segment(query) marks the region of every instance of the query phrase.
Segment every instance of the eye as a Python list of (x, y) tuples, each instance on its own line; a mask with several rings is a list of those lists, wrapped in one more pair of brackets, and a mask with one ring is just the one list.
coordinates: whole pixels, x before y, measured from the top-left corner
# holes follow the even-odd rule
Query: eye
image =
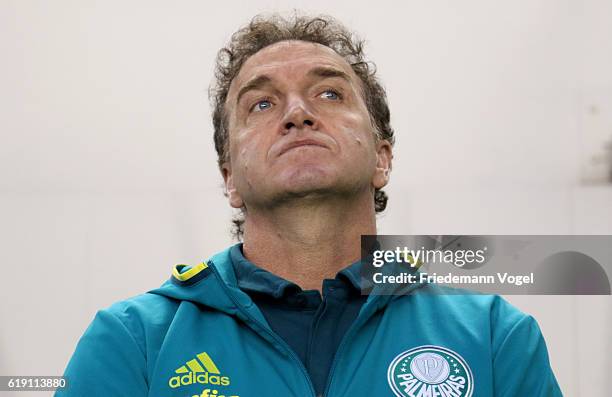
[(341, 94), (338, 92), (332, 89), (327, 89), (321, 93), (320, 97), (321, 97), (332, 100), (338, 100), (342, 98)]
[(266, 98), (255, 103), (251, 109), (251, 111), (258, 112), (264, 111), (272, 107), (272, 102)]

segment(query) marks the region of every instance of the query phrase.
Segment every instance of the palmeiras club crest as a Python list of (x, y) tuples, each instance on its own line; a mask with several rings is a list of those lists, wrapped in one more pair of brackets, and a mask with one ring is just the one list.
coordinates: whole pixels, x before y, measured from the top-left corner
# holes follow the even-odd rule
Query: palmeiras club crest
[(388, 382), (395, 395), (399, 397), (429, 396), (452, 397), (471, 397), (473, 393), (474, 380), (471, 370), (464, 359), (457, 353), (449, 349), (438, 346), (427, 345), (417, 347), (399, 354), (391, 363), (388, 369)]

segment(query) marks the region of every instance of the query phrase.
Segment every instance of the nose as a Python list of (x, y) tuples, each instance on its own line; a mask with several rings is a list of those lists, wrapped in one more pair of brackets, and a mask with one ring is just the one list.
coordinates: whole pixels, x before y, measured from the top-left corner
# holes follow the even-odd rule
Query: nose
[(292, 97), (287, 104), (287, 110), (281, 124), (284, 134), (289, 133), (293, 129), (302, 129), (307, 126), (313, 129), (317, 129), (317, 123), (315, 118), (311, 111), (308, 108), (306, 104), (301, 98)]

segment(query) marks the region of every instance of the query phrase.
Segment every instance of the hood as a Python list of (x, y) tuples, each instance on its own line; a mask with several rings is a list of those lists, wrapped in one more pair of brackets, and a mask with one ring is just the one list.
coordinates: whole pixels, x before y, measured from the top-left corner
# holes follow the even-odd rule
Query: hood
[[(174, 267), (172, 276), (160, 287), (148, 292), (179, 300), (192, 302), (233, 315), (241, 317), (241, 311), (245, 311), (263, 324), (267, 324), (262, 314), (248, 295), (238, 288), (236, 278), (232, 264), (229, 247), (213, 256), (206, 261), (194, 266), (179, 264)], [(374, 285), (370, 282), (362, 281), (362, 287), (366, 290), (370, 291), (368, 301), (375, 300), (374, 311), (383, 307), (390, 301), (399, 296), (408, 294), (425, 284), (417, 283), (409, 285), (398, 284), (394, 285)], [(386, 275), (392, 275), (404, 272), (416, 272), (418, 268), (407, 268), (403, 263), (388, 262), (376, 270)]]
[(237, 283), (229, 253), (230, 248), (228, 248), (195, 266), (180, 264), (174, 266), (171, 278), (156, 289), (149, 291), (149, 293), (165, 296), (176, 300), (187, 301), (202, 305), (242, 318), (247, 312), (261, 322), (266, 323), (263, 316), (249, 296), (237, 287)]

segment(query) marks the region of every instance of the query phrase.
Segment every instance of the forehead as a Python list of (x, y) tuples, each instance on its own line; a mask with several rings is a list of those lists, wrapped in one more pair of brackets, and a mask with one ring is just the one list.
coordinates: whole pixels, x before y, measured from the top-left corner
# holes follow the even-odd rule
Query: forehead
[(329, 47), (316, 43), (292, 40), (293, 41), (282, 41), (266, 47), (257, 52), (245, 61), (238, 74), (231, 83), (228, 97), (232, 97), (237, 94), (238, 89), (246, 82), (261, 75), (267, 75), (273, 79), (283, 74), (292, 77), (296, 77), (308, 70), (315, 67), (326, 66), (333, 67), (345, 72), (354, 82), (359, 81), (348, 62)]

